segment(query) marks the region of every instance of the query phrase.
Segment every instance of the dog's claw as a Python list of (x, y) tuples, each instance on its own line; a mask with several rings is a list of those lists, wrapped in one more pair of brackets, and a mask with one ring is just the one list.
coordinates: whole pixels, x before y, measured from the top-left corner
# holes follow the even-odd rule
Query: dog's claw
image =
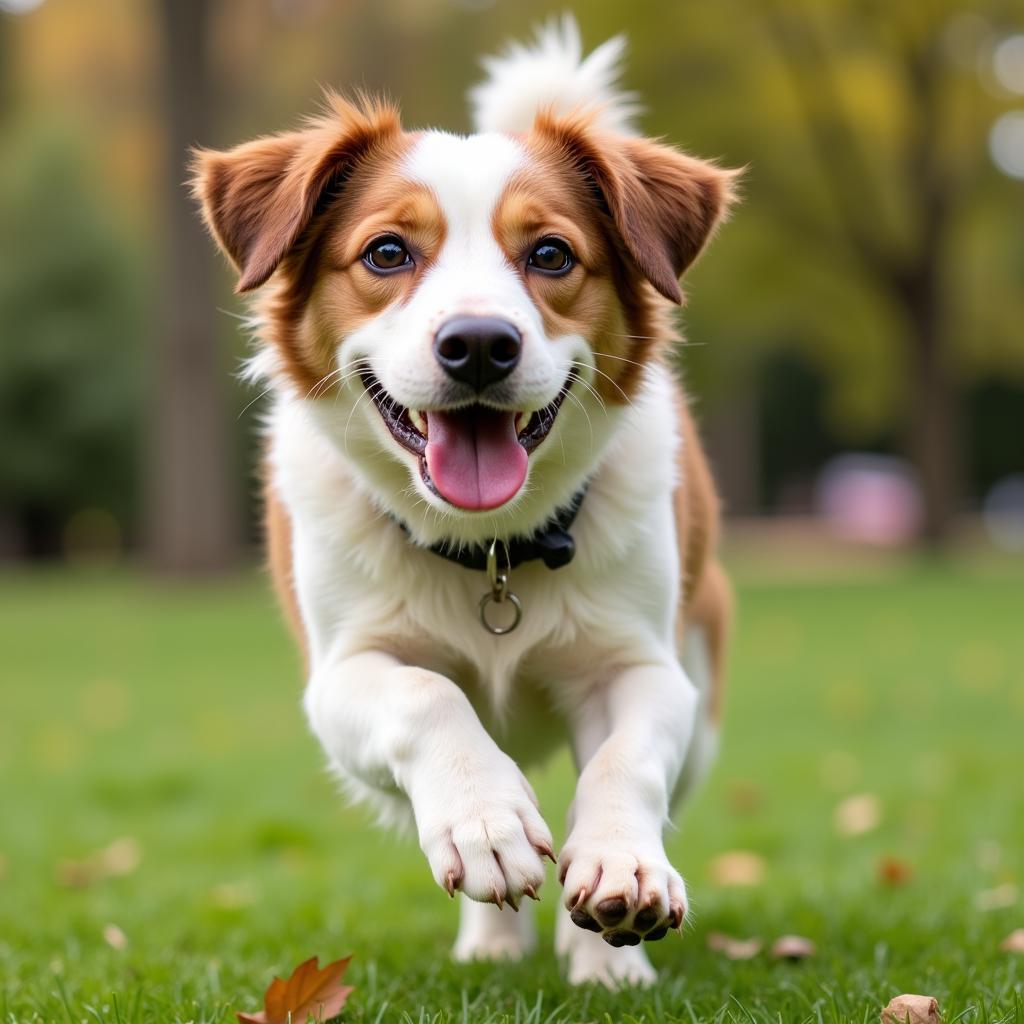
[(524, 894), (530, 898), (536, 901), (541, 900), (534, 886), (532, 885), (527, 885), (524, 889)]
[(580, 907), (582, 903), (586, 900), (587, 894), (587, 890), (584, 886), (581, 890), (576, 900), (570, 909), (571, 910), (575, 910)]
[(454, 871), (449, 871), (446, 876), (444, 888), (448, 893), (451, 898), (454, 898), (458, 884)]
[(551, 860), (551, 862), (557, 864), (557, 859), (550, 845), (543, 843), (545, 844), (540, 844), (535, 847), (541, 855)]

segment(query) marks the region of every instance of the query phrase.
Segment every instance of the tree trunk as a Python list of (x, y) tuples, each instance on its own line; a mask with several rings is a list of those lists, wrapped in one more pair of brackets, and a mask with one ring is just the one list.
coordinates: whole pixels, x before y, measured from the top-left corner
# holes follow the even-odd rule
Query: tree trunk
[(193, 145), (209, 139), (210, 71), (207, 54), (210, 0), (158, 0), (163, 42), (162, 93), (166, 151), (164, 162), (165, 261), (156, 282), (161, 308), (154, 324), (154, 343), (151, 442), (148, 461), (148, 542), (151, 561), (158, 570), (173, 573), (209, 573), (227, 569), (239, 550), (241, 520), (238, 507), (230, 409), (226, 400), (228, 375), (219, 345), (213, 284), (216, 272), (209, 241), (203, 231), (187, 189), (189, 150)]
[(705, 417), (698, 416), (700, 431), (706, 446), (710, 465), (720, 494), (724, 515), (732, 517), (753, 516), (763, 511), (761, 488), (761, 434), (757, 393), (750, 373), (745, 373), (735, 383), (727, 401), (721, 402)]
[(909, 325), (910, 343), (907, 364), (908, 373), (909, 419), (906, 439), (907, 453), (919, 474), (924, 505), (921, 539), (931, 549), (943, 548), (951, 538), (959, 507), (961, 460), (958, 397), (941, 336), (939, 301), (934, 273), (925, 272), (902, 288)]

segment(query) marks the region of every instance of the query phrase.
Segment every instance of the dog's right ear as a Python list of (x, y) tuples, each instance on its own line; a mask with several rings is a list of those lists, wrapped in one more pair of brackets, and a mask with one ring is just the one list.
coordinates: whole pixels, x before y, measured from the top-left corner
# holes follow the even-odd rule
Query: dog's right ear
[(236, 292), (243, 293), (264, 284), (290, 250), (297, 244), (327, 195), (341, 185), (355, 163), (377, 148), (395, 143), (402, 131), (398, 111), (386, 103), (363, 97), (357, 105), (334, 94), (327, 95), (327, 111), (302, 130), (261, 138), (226, 151), (195, 150), (193, 162), (192, 190), (202, 207), (203, 220), (240, 274)]

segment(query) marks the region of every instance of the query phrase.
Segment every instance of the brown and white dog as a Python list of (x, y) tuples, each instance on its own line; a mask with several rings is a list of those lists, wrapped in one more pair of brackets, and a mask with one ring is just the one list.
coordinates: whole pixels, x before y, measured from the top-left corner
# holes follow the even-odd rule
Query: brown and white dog
[(238, 292), (257, 292), (254, 323), (260, 344), (253, 371), (274, 391), (267, 457), (267, 529), (275, 581), (307, 656), (307, 718), (338, 775), (387, 819), (411, 818), (437, 885), (463, 896), (456, 958), (518, 957), (534, 943), (522, 896), (537, 898), (553, 839), (520, 766), (544, 757), (568, 736), (580, 772), (558, 869), (564, 889), (556, 943), (573, 982), (646, 983), (655, 976), (640, 944), (680, 925), (688, 908), (684, 881), (665, 855), (662, 834), (675, 799), (704, 768), (714, 749), (729, 609), (727, 584), (715, 556), (717, 499), (685, 399), (668, 365), (677, 340), (670, 314), (683, 297), (677, 280), (699, 254), (731, 202), (734, 174), (634, 133), (629, 97), (616, 90), (619, 38), (582, 59), (576, 26), (567, 21), (487, 62), (489, 78), (473, 92), (476, 135), (403, 130), (397, 112), (383, 101), (329, 97), (327, 111), (297, 131), (262, 138), (226, 152), (197, 152), (194, 188), (211, 232), (239, 272)]

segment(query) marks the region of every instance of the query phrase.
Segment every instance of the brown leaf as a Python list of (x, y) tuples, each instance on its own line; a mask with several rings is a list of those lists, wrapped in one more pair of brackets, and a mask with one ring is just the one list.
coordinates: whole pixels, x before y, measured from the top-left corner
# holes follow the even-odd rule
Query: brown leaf
[(713, 951), (722, 953), (727, 959), (736, 961), (753, 959), (761, 951), (763, 944), (761, 940), (755, 937), (743, 940), (735, 938), (719, 932), (712, 932), (707, 935), (706, 940), (707, 947)]
[(905, 994), (894, 997), (882, 1011), (881, 1016), (882, 1024), (939, 1024), (941, 1018), (939, 1012), (937, 1000), (933, 997), (911, 994)]
[(1024, 954), (1024, 927), (1013, 931), (1004, 939), (999, 948), (1005, 952)]
[(784, 959), (792, 961), (797, 961), (814, 957), (817, 952), (816, 945), (810, 940), (801, 936), (791, 935), (785, 935), (776, 940), (771, 949), (771, 954), (774, 959)]
[(756, 783), (748, 781), (736, 781), (727, 792), (727, 800), (732, 810), (739, 815), (751, 815), (760, 810), (764, 803), (764, 792)]
[(121, 928), (115, 924), (111, 923), (103, 927), (102, 935), (105, 942), (112, 948), (118, 951), (122, 951), (128, 946), (128, 938)]
[(984, 912), (1003, 909), (1015, 905), (1019, 898), (1019, 889), (1014, 883), (1005, 883), (994, 888), (980, 891), (975, 896), (974, 903), (977, 910)]
[(834, 814), (835, 827), (838, 833), (845, 836), (854, 836), (864, 834), (877, 828), (881, 821), (882, 813), (881, 803), (877, 797), (871, 794), (859, 794), (843, 800), (836, 808)]
[(340, 959), (320, 969), (317, 956), (300, 963), (286, 981), (275, 977), (264, 995), (264, 1010), (254, 1014), (236, 1013), (238, 1020), (244, 1024), (304, 1024), (310, 1016), (317, 1022), (325, 1022), (337, 1017), (354, 988), (340, 984), (351, 958)]
[(709, 873), (712, 880), (720, 886), (756, 886), (762, 882), (766, 871), (766, 864), (763, 858), (756, 854), (748, 851), (737, 850), (726, 852), (713, 859), (709, 867)]
[(141, 861), (141, 849), (138, 841), (130, 837), (125, 837), (116, 840), (99, 853), (99, 860), (104, 877), (120, 877), (131, 873), (137, 869)]
[(907, 884), (913, 877), (913, 869), (909, 863), (899, 858), (892, 856), (884, 856), (877, 862), (876, 871), (878, 880), (885, 885), (896, 886)]
[(56, 877), (59, 884), (71, 888), (80, 888), (89, 886), (109, 878), (124, 876), (136, 870), (141, 860), (141, 849), (137, 841), (129, 836), (115, 840), (103, 849), (82, 860), (65, 860), (58, 863), (56, 870)]
[(257, 902), (258, 894), (256, 889), (250, 882), (242, 880), (238, 881), (221, 883), (210, 890), (210, 901), (218, 908), (228, 910), (234, 910), (246, 908)]

